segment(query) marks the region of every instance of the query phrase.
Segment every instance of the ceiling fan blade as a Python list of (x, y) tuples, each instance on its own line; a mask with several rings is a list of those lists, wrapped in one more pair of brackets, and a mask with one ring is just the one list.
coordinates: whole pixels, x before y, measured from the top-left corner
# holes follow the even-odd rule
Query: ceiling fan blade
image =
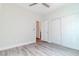
[(49, 8), (50, 6), (48, 4), (44, 3), (42, 3), (43, 5)]
[(34, 3), (32, 4), (28, 5), (31, 6), (38, 4), (36, 3)]

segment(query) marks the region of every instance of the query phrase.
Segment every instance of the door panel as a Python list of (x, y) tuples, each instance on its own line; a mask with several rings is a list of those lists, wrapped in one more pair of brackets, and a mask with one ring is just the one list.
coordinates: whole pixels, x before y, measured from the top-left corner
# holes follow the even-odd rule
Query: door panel
[(60, 27), (61, 29), (60, 25), (61, 27), (60, 20), (58, 19), (53, 21), (51, 27), (52, 25), (52, 42), (59, 44), (61, 44), (61, 31)]
[(48, 21), (44, 21), (46, 22), (43, 22), (42, 27), (42, 40), (47, 41), (48, 41)]

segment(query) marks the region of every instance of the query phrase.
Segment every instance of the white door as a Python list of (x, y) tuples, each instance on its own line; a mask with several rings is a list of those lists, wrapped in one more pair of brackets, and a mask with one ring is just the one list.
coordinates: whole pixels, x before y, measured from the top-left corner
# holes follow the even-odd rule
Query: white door
[(46, 21), (42, 23), (42, 40), (44, 41), (48, 41), (48, 21)]
[(59, 19), (55, 19), (57, 20), (52, 21), (52, 26), (51, 24), (52, 30), (52, 42), (59, 44), (61, 44), (62, 39), (61, 38), (61, 20)]

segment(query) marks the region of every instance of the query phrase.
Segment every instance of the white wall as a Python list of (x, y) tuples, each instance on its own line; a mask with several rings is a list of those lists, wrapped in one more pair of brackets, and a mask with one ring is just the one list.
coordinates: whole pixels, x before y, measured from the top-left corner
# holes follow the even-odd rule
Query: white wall
[(13, 47), (25, 44), (27, 44), (35, 42), (35, 29), (36, 25), (35, 24), (36, 22), (35, 21), (37, 18), (37, 16), (31, 13), (25, 9), (24, 9), (20, 7), (15, 4), (0, 4), (0, 50)]
[[(79, 14), (73, 14), (75, 15), (68, 16), (63, 18), (62, 21), (62, 41), (64, 46), (67, 46), (72, 48), (79, 49), (79, 43), (78, 45), (79, 40), (78, 37), (79, 39), (78, 34), (79, 36), (79, 28), (78, 30), (79, 23), (78, 25), (79, 21)], [(63, 19), (64, 19), (64, 20), (63, 21)]]
[[(48, 30), (49, 34), (48, 35), (49, 37), (48, 42), (52, 42), (55, 43), (68, 47), (72, 48), (77, 49), (79, 50), (79, 42), (78, 44), (79, 40), (79, 27), (78, 29), (79, 25), (79, 4), (69, 4), (65, 6), (64, 6), (61, 8), (60, 8), (53, 12), (50, 13), (52, 14), (48, 14), (46, 18), (49, 26)], [(45, 20), (44, 24), (46, 22)]]

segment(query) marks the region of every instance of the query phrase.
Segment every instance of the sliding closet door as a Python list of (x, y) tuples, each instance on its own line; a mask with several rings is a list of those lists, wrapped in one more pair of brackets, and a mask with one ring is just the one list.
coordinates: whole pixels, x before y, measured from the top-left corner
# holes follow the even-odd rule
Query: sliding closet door
[(57, 20), (53, 20), (52, 23), (51, 28), (52, 26), (52, 42), (59, 44), (61, 44), (61, 39), (62, 41), (61, 36), (61, 20), (59, 19), (55, 19)]

